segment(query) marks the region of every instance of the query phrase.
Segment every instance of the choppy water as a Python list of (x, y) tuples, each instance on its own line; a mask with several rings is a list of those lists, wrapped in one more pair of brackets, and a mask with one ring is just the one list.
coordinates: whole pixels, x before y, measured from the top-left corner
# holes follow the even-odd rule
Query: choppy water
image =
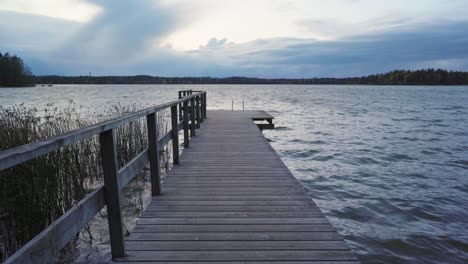
[(51, 87), (12, 89), (0, 89), (0, 105), (6, 106), (23, 102), (43, 109), (48, 103), (60, 107), (66, 106), (70, 99), (86, 108), (99, 110), (105, 104), (124, 104), (136, 103), (140, 108), (174, 99), (179, 89), (202, 89), (208, 91), (208, 105), (210, 109), (231, 109), (233, 99), (235, 110), (242, 109), (242, 100), (246, 109), (263, 109), (275, 116), (276, 130), (264, 132), (287, 165), (301, 182), (330, 220), (336, 226), (363, 263), (468, 263), (468, 87), (316, 86), (189, 86), (185, 85), (163, 86), (57, 86)]

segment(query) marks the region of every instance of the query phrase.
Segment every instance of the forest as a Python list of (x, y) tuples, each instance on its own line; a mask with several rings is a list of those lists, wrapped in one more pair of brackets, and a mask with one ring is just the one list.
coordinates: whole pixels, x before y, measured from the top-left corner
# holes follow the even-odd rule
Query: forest
[(0, 86), (15, 87), (34, 86), (34, 77), (30, 69), (26, 66), (21, 58), (17, 56), (13, 56), (8, 53), (2, 54), (0, 51)]
[(36, 83), (47, 84), (53, 83), (54, 84), (333, 84), (356, 85), (468, 85), (468, 72), (449, 71), (442, 69), (424, 69), (415, 71), (405, 70), (397, 70), (381, 74), (377, 74), (360, 77), (338, 78), (313, 78), (291, 79), (284, 78), (274, 79), (261, 78), (239, 77), (227, 77), (223, 78), (205, 77), (164, 77), (144, 75), (128, 76), (60, 76), (56, 75), (42, 76), (37, 76), (35, 79)]
[(237, 77), (226, 77), (222, 78), (210, 77), (165, 77), (145, 75), (125, 76), (64, 76), (54, 75), (34, 76), (29, 68), (20, 57), (6, 53), (4, 54), (0, 53), (0, 86), (9, 87), (13, 87), (34, 86), (35, 83), (40, 84), (300, 84), (317, 84), (368, 85), (468, 85), (468, 72), (454, 71), (449, 71), (442, 69), (424, 69), (412, 71), (410, 70), (395, 70), (390, 72), (359, 77), (331, 78), (302, 78), (298, 79), (278, 78), (271, 79), (267, 78)]

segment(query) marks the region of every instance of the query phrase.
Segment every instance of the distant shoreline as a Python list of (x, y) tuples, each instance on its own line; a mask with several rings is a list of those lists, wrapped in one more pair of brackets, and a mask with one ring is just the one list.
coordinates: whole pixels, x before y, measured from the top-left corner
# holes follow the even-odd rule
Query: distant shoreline
[(264, 78), (238, 77), (226, 77), (222, 78), (208, 77), (165, 77), (144, 75), (124, 76), (61, 76), (55, 75), (39, 76), (35, 76), (35, 83), (40, 84), (88, 84), (99, 85), (111, 84), (115, 85), (120, 84), (140, 84), (145, 85), (158, 84), (171, 85), (169, 84), (183, 85), (198, 84), (202, 85), (215, 84), (227, 84), (256, 85), (264, 84), (267, 85), (365, 85), (431, 85), (435, 86), (448, 85), (468, 85), (468, 72), (455, 72), (453, 71), (428, 69), (424, 70), (411, 71), (399, 70), (386, 73), (359, 77), (333, 78), (301, 78), (297, 79), (289, 78), (278, 78), (274, 79)]
[[(318, 83), (308, 84), (300, 84), (290, 83), (292, 84), (284, 83), (165, 83), (167, 84), (161, 83), (57, 83), (52, 86), (59, 85), (94, 85), (98, 86), (113, 85), (175, 85), (235, 85), (274, 85), (288, 85), (299, 86), (304, 85), (341, 86), (468, 86), (468, 84), (354, 84), (332, 83), (322, 84)], [(47, 85), (37, 84), (36, 85), (30, 86), (13, 87), (11, 86), (0, 86), (0, 88), (16, 88), (47, 87)]]

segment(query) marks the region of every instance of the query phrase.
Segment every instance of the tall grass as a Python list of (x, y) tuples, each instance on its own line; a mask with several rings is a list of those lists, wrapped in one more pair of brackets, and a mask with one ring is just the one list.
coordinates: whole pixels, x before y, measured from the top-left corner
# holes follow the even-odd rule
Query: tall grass
[[(63, 148), (0, 172), (0, 260), (4, 260), (64, 213), (102, 182), (102, 170), (99, 152), (100, 148), (97, 136), (93, 137)], [(0, 108), (0, 150), (4, 150), (14, 147), (44, 139), (89, 125), (93, 123), (128, 113), (136, 110), (135, 106), (125, 106), (118, 105), (110, 107), (98, 117), (83, 112), (83, 110), (71, 103), (65, 110), (56, 108), (40, 111), (35, 108), (28, 108), (21, 105), (8, 108)], [(118, 127), (116, 131), (117, 157), (119, 165), (123, 166), (148, 146), (146, 127), (146, 120), (143, 118)], [(167, 168), (170, 153), (167, 149), (160, 152), (162, 163)], [(169, 129), (163, 115), (159, 115), (160, 132), (164, 133)], [(134, 190), (139, 190), (138, 184)], [(144, 178), (140, 175), (139, 180)]]

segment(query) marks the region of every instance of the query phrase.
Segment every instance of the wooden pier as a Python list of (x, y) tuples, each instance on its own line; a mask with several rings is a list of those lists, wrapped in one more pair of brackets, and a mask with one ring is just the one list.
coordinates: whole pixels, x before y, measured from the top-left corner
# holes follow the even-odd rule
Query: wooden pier
[(131, 234), (126, 240), (127, 256), (121, 260), (132, 262), (191, 262), (204, 263), (208, 262), (225, 263), (263, 263), (271, 261), (286, 263), (358, 263), (356, 257), (352, 254), (347, 245), (283, 163), (256, 125), (253, 120), (269, 120), (273, 118), (263, 111), (208, 111), (208, 117), (191, 142), (189, 148), (184, 150), (180, 158), (180, 164), (175, 166), (162, 183), (162, 195), (154, 197)]
[[(164, 263), (294, 263), (355, 264), (359, 262), (343, 240), (281, 160), (262, 133), (262, 129), (273, 128), (273, 117), (263, 111), (207, 111), (207, 97), (205, 92), (180, 91), (178, 100), (144, 110), (38, 142), (0, 152), (0, 171), (95, 135), (99, 135), (104, 178), (104, 184), (88, 195), (8, 259), (5, 263), (47, 262), (90, 221), (103, 207), (107, 207), (112, 256), (113, 262), (134, 263), (143, 262)], [(121, 189), (149, 163), (153, 198), (131, 234), (125, 238), (122, 226), (121, 199)], [(119, 126), (146, 117), (147, 123), (149, 147), (120, 169), (116, 161), (115, 129)], [(171, 142), (174, 150), (173, 155), (174, 166), (167, 177), (161, 180), (158, 150)], [(161, 136), (157, 136), (157, 113), (167, 108), (171, 109), (171, 131)], [(179, 154), (179, 132), (183, 130), (184, 151)], [(253, 121), (267, 121), (258, 125)]]

